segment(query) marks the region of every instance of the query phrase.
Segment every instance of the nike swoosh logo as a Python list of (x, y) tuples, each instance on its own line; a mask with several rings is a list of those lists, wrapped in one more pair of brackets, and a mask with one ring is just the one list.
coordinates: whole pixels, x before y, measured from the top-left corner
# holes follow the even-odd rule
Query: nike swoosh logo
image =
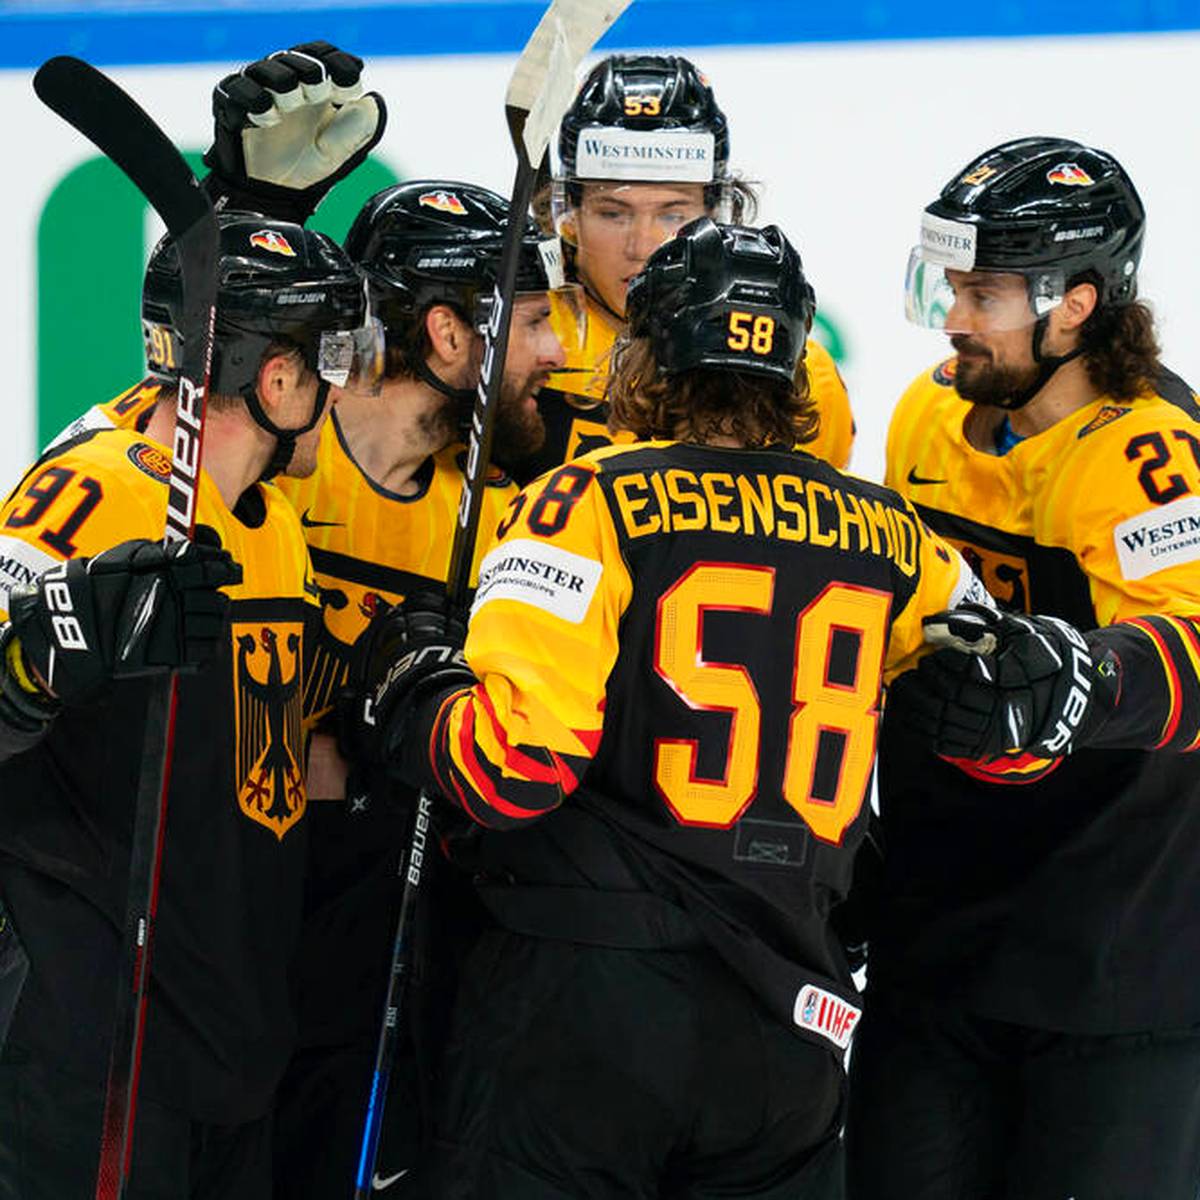
[(945, 479), (928, 478), (918, 475), (915, 467), (910, 468), (907, 478), (909, 483), (915, 485), (931, 485), (944, 484), (949, 481)]
[(389, 1188), (409, 1173), (409, 1169), (405, 1169), (391, 1176), (384, 1178), (377, 1173), (374, 1176), (372, 1182), (372, 1190), (377, 1191), (385, 1190)]
[(344, 523), (338, 522), (328, 522), (309, 519), (309, 513), (310, 509), (306, 509), (301, 515), (300, 520), (303, 527), (308, 528), (331, 527), (343, 527)]

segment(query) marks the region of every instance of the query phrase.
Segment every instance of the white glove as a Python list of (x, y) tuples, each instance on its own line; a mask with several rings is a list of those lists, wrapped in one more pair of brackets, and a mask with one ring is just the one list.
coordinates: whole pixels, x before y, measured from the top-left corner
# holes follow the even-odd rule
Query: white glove
[(386, 108), (379, 93), (363, 93), (361, 81), (362, 60), (324, 42), (312, 42), (275, 53), (222, 80), (213, 91), (214, 143), (204, 158), (214, 173), (210, 189), (226, 197), (227, 206), (255, 208), (303, 222), (333, 185), (359, 165), (382, 136), (386, 123)]

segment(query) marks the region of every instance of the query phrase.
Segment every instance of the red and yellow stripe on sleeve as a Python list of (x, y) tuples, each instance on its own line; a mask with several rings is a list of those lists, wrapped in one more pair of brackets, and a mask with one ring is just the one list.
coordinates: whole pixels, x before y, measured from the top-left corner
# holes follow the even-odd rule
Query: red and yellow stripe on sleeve
[(1130, 618), (1116, 623), (1100, 633), (1119, 638), (1124, 631), (1135, 629), (1149, 646), (1149, 652), (1133, 656), (1119, 643), (1113, 647), (1122, 659), (1122, 690), (1114, 720), (1121, 729), (1137, 714), (1153, 713), (1156, 726), (1152, 731), (1153, 740), (1146, 748), (1190, 753), (1200, 748), (1200, 617), (1153, 615)]
[(464, 650), (480, 682), (446, 699), (432, 727), (429, 757), (442, 792), (482, 825), (513, 828), (555, 809), (576, 787), (600, 745), (607, 681), (618, 653), (617, 630), (633, 589), (591, 462), (567, 465), (533, 484), (515, 500), (502, 536), (481, 563), (479, 589)]

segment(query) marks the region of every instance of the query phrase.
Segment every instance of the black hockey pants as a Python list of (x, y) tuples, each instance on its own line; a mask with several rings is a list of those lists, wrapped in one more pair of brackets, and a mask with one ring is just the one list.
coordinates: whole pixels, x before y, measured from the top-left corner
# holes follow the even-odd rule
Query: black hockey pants
[(495, 931), (484, 935), (463, 970), (448, 1051), (438, 1089), (436, 1147), (416, 1191), (427, 1200), (706, 1200), (717, 1197), (762, 1200), (840, 1200), (842, 1168), (839, 1139), (845, 1078), (836, 1052), (798, 1037), (771, 1016), (712, 952), (702, 947), (645, 950), (615, 949)]
[(878, 988), (870, 989), (851, 1055), (849, 1112), (846, 1137), (849, 1200), (1196, 1200), (1200, 1186), (1200, 1030), (1117, 1036), (1086, 1036), (1031, 1030)]

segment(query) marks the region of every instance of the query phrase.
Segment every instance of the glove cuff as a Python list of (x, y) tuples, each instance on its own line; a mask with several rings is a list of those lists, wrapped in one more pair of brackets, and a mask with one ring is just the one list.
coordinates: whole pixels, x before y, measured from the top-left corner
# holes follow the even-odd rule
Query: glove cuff
[(217, 210), (241, 210), (263, 214), (269, 218), (304, 225), (311, 216), (325, 193), (324, 185), (319, 184), (304, 190), (297, 190), (254, 180), (253, 190), (240, 186), (215, 168), (200, 182)]
[(387, 769), (394, 776), (412, 785), (441, 792), (442, 788), (433, 759), (437, 751), (432, 743), (439, 717), (448, 698), (478, 682), (474, 674), (462, 666), (452, 666), (420, 680), (402, 700), (388, 721), (383, 744)]

